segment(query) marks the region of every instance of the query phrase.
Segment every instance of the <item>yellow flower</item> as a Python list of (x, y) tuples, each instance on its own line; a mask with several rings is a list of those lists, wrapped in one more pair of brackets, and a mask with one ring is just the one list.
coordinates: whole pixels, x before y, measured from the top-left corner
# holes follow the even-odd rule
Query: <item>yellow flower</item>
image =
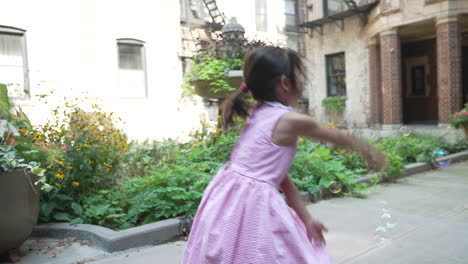
[(70, 165), (67, 166), (68, 169), (72, 169), (74, 167)]
[(85, 142), (84, 145), (84, 147), (89, 147), (89, 143), (87, 142)]
[(58, 173), (63, 173), (63, 171), (64, 170), (60, 169), (59, 168)]
[(65, 163), (65, 162), (61, 160), (58, 162), (60, 165), (64, 165)]
[(61, 186), (61, 184), (57, 183), (55, 183), (56, 186), (60, 188)]
[(54, 175), (61, 180), (63, 180), (65, 176), (61, 173), (58, 173)]
[(23, 128), (19, 128), (18, 130), (19, 132), (23, 132), (25, 130)]
[(89, 161), (88, 160), (89, 164), (94, 164), (94, 161), (90, 160)]
[(103, 165), (108, 167), (111, 168), (113, 166), (107, 163), (103, 163)]
[(52, 168), (54, 166), (51, 164), (46, 167), (48, 168)]
[(28, 133), (23, 133), (23, 136), (28, 136)]
[(78, 147), (77, 151), (81, 151), (83, 149), (79, 148)]
[(344, 149), (340, 149), (342, 150), (339, 150), (340, 155), (341, 154), (345, 154), (347, 151)]
[(112, 171), (111, 170), (108, 166), (105, 171), (108, 172)]
[(78, 187), (80, 183), (76, 181), (73, 181), (72, 184), (74, 187)]
[(304, 142), (304, 139), (301, 137), (299, 137), (299, 141), (302, 142)]

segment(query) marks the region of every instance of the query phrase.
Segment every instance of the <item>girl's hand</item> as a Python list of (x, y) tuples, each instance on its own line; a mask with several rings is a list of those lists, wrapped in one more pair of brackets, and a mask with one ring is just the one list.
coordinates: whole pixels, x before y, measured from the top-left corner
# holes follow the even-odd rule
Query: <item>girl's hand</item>
[(309, 239), (311, 242), (315, 241), (324, 244), (326, 244), (323, 234), (323, 231), (328, 232), (328, 230), (322, 223), (317, 220), (310, 218), (310, 220), (306, 221), (305, 224), (307, 231), (307, 235)]
[(385, 154), (373, 148), (369, 147), (362, 151), (362, 153), (363, 157), (367, 164), (367, 169), (372, 170), (379, 171), (383, 169), (387, 166), (387, 159)]

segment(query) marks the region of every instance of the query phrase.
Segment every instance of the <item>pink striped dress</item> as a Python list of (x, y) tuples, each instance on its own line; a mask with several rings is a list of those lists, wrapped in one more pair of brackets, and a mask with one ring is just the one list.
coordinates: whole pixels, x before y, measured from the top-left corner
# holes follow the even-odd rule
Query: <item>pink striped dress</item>
[(183, 264), (241, 264), (245, 263), (266, 264), (324, 264), (333, 263), (326, 247), (312, 244), (307, 238), (306, 229), (303, 223), (293, 210), (287, 204), (278, 191), (278, 186), (284, 178), (294, 158), (296, 150), (296, 144), (288, 146), (279, 146), (272, 143), (271, 138), (274, 127), (281, 116), (290, 110), (280, 106), (274, 106), (264, 103), (257, 108), (251, 115), (232, 152), (230, 160), (219, 170), (205, 190), (204, 195), (197, 211), (188, 240), (183, 260)]

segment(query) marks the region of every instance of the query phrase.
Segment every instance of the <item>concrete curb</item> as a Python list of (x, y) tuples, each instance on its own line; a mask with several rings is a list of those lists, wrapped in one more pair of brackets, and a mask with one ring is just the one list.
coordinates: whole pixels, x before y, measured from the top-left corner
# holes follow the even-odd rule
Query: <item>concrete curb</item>
[(74, 237), (81, 240), (88, 240), (92, 242), (94, 246), (108, 252), (120, 251), (132, 248), (139, 247), (151, 244), (160, 244), (175, 240), (183, 234), (180, 228), (180, 220), (175, 218), (144, 225), (119, 231), (115, 231), (101, 226), (85, 224), (52, 223), (37, 225), (33, 231), (32, 236), (39, 237), (49, 237), (62, 239), (68, 237)]
[[(180, 236), (184, 235), (183, 228), (190, 228), (191, 223), (184, 221), (179, 218), (173, 218), (120, 231), (116, 231), (100, 226), (86, 224), (50, 223), (37, 225), (33, 231), (32, 236), (57, 238), (62, 239), (68, 237), (75, 237), (81, 240), (89, 240), (97, 247), (107, 252), (111, 252), (120, 251), (152, 244), (154, 245), (169, 242), (175, 240)], [(430, 163), (417, 163), (406, 165), (402, 175), (404, 177), (423, 172), (436, 168), (438, 168)], [(306, 192), (299, 193), (306, 203), (313, 202), (335, 196), (324, 187), (321, 192), (314, 194), (310, 194)], [(453, 163), (466, 160), (468, 159), (468, 151), (445, 156), (443, 161), (451, 160)], [(373, 173), (361, 178), (356, 181), (359, 183), (372, 183), (378, 173)], [(380, 180), (374, 183), (380, 182)]]

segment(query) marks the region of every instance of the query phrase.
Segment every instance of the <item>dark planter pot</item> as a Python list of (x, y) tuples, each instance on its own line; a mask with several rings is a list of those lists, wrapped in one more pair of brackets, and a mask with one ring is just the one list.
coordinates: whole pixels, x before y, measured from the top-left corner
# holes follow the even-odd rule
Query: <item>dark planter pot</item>
[(28, 238), (31, 233), (33, 228), (37, 221), (39, 212), (39, 207), (40, 187), (33, 184), (38, 180), (38, 176), (24, 170), (17, 170), (10, 172), (1, 172), (0, 177), (0, 253), (18, 247)]
[[(226, 91), (220, 92), (215, 92), (211, 91), (210, 81), (204, 80), (200, 80), (195, 78), (190, 82), (194, 85), (196, 94), (204, 98), (211, 99), (220, 99), (225, 98), (231, 93)], [(240, 71), (231, 71), (228, 73), (227, 80), (230, 86), (236, 89), (239, 87), (242, 82), (243, 77), (242, 76), (242, 71), (238, 70)]]

